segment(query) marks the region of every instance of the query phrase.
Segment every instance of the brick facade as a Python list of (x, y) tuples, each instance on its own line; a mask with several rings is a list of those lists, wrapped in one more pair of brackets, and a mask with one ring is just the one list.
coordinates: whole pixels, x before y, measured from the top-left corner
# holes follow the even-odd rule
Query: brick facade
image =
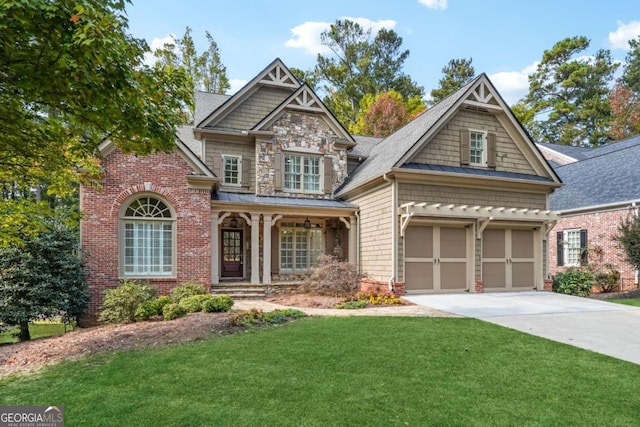
[(186, 176), (194, 171), (178, 152), (154, 154), (142, 157), (124, 155), (118, 150), (114, 150), (103, 159), (102, 166), (106, 172), (102, 184), (97, 187), (83, 186), (81, 190), (81, 208), (84, 215), (81, 222), (82, 250), (87, 254), (88, 280), (91, 296), (89, 311), (93, 316), (99, 311), (104, 290), (116, 287), (119, 277), (119, 240), (119, 218), (121, 207), (139, 196), (146, 195), (155, 196), (167, 202), (174, 209), (176, 225), (175, 231), (176, 249), (174, 270), (175, 277), (150, 278), (149, 282), (157, 286), (159, 294), (167, 294), (178, 284), (191, 280), (208, 286), (211, 282), (210, 272), (211, 254), (210, 221), (211, 211), (209, 190), (189, 188)]
[(621, 208), (616, 210), (585, 213), (576, 215), (566, 215), (555, 225), (549, 236), (549, 272), (553, 276), (567, 269), (567, 266), (558, 266), (557, 251), (557, 233), (565, 230), (576, 229), (586, 229), (588, 238), (588, 262), (592, 266), (606, 270), (605, 264), (611, 264), (613, 268), (619, 271), (621, 275), (621, 290), (628, 290), (636, 287), (634, 283), (634, 268), (625, 261), (625, 254), (614, 237), (617, 233), (617, 226), (624, 219), (631, 215), (632, 211), (628, 208)]

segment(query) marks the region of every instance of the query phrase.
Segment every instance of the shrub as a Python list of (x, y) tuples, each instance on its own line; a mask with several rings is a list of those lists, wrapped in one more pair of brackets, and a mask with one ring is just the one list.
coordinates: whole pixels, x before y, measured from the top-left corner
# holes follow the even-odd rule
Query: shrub
[(230, 320), (231, 324), (235, 326), (250, 326), (254, 324), (276, 324), (283, 323), (290, 320), (306, 317), (305, 313), (299, 310), (293, 309), (280, 309), (269, 312), (264, 312), (258, 309), (254, 308), (252, 309), (239, 312), (233, 315)]
[(620, 272), (616, 270), (612, 270), (608, 272), (604, 272), (596, 273), (594, 278), (596, 287), (598, 288), (600, 292), (605, 293), (614, 291), (617, 287), (620, 279)]
[(210, 295), (210, 297), (202, 302), (202, 310), (209, 313), (214, 312), (226, 312), (230, 311), (234, 304), (233, 300), (230, 296), (226, 295), (215, 295), (217, 296)]
[(368, 304), (369, 303), (365, 300), (352, 300), (348, 301), (345, 301), (336, 305), (335, 308), (342, 309), (359, 309), (366, 308)]
[(163, 311), (162, 311), (164, 306), (172, 302), (169, 296), (164, 295), (159, 297), (155, 300), (155, 302), (157, 310), (157, 315), (162, 315)]
[(158, 314), (157, 304), (157, 300), (150, 300), (143, 303), (139, 305), (135, 311), (134, 316), (136, 321), (147, 321), (152, 317)]
[(192, 282), (187, 282), (178, 286), (172, 290), (170, 299), (174, 303), (178, 303), (184, 298), (196, 295), (202, 295), (207, 293), (205, 287), (199, 284)]
[(178, 304), (174, 303), (170, 303), (163, 307), (163, 316), (164, 320), (174, 320), (186, 316), (187, 312), (185, 308)]
[(328, 255), (323, 255), (320, 259), (320, 264), (306, 282), (304, 286), (304, 291), (312, 294), (336, 296), (346, 296), (354, 294), (359, 289), (361, 276), (358, 272), (356, 266), (347, 262), (340, 261), (335, 257)]
[(188, 313), (191, 313), (203, 311), (203, 302), (213, 297), (210, 295), (193, 295), (191, 296), (185, 297), (180, 300), (178, 304), (184, 308)]
[(109, 323), (127, 323), (135, 321), (136, 317), (136, 311), (140, 305), (150, 300), (154, 297), (156, 290), (153, 286), (129, 280), (122, 280), (117, 288), (106, 290), (102, 306), (102, 310), (99, 315), (98, 320)]
[(572, 267), (563, 272), (559, 273), (554, 280), (552, 289), (554, 292), (586, 297), (590, 294), (592, 288), (595, 284), (594, 278), (592, 272), (586, 269), (576, 268)]

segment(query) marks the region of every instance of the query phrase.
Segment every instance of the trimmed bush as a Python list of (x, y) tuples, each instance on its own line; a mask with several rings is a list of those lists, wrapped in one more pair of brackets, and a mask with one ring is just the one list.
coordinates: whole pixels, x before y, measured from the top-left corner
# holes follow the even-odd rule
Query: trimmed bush
[(157, 304), (157, 300), (151, 300), (143, 303), (139, 305), (134, 314), (135, 320), (138, 321), (147, 321), (152, 317), (158, 314)]
[(136, 311), (140, 305), (151, 300), (155, 296), (156, 290), (153, 286), (129, 280), (122, 280), (117, 288), (106, 290), (102, 306), (102, 310), (99, 315), (98, 320), (109, 323), (127, 323), (134, 322), (136, 318)]
[(584, 297), (589, 296), (591, 289), (595, 284), (594, 276), (590, 270), (572, 267), (563, 272), (559, 273), (554, 280), (552, 289), (554, 292)]
[(234, 304), (233, 300), (230, 296), (226, 295), (217, 295), (215, 296), (211, 295), (210, 297), (202, 302), (202, 310), (209, 313), (214, 312), (226, 312), (230, 311)]
[(163, 307), (163, 316), (164, 320), (174, 320), (183, 317), (187, 315), (186, 309), (178, 304), (174, 303), (170, 303)]
[(174, 303), (178, 303), (184, 298), (196, 295), (203, 295), (207, 293), (205, 287), (199, 284), (192, 282), (187, 282), (178, 286), (172, 290), (170, 299)]
[(164, 295), (159, 297), (155, 300), (155, 302), (157, 310), (157, 315), (162, 315), (164, 306), (172, 302), (169, 296)]

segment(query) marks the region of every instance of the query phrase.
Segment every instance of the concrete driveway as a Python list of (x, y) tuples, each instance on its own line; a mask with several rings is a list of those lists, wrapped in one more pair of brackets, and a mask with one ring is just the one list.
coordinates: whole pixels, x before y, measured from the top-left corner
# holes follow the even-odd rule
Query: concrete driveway
[(468, 294), (406, 295), (402, 297), (418, 304), (468, 317), (472, 317), (534, 335), (607, 355), (635, 363), (640, 365), (640, 307), (634, 307), (602, 301), (547, 292), (533, 292), (524, 292)]

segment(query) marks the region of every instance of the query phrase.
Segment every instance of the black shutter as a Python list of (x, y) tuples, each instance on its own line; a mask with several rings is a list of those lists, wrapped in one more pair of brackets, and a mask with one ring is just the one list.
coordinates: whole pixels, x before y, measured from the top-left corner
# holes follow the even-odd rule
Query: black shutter
[(557, 232), (557, 266), (563, 266), (564, 264), (564, 251), (563, 232), (561, 232), (563, 231)]
[(582, 229), (581, 231), (580, 229), (580, 236), (581, 264), (585, 266), (588, 262), (588, 244), (587, 231), (586, 229)]

